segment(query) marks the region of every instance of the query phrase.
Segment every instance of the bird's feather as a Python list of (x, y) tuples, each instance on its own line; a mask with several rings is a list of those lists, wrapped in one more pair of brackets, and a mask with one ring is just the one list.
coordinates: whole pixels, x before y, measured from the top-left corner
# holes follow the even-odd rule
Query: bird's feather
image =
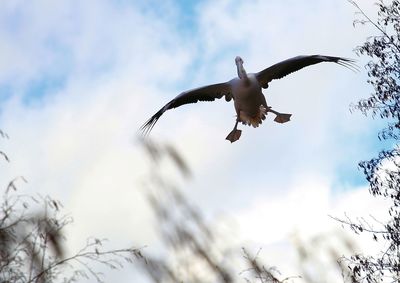
[(297, 71), (305, 67), (323, 62), (331, 62), (339, 64), (348, 68), (352, 70), (358, 70), (354, 60), (338, 57), (318, 55), (311, 55), (309, 56), (299, 56), (288, 59), (273, 65), (255, 74), (258, 81), (263, 88), (267, 88), (269, 82), (275, 79), (279, 79), (284, 77), (289, 74)]
[(183, 105), (192, 103), (196, 103), (199, 101), (214, 101), (215, 99), (219, 99), (226, 96), (228, 102), (228, 98), (232, 97), (231, 92), (231, 87), (229, 83), (218, 83), (220, 84), (215, 84), (193, 89), (188, 91), (183, 92), (177, 96), (165, 105), (148, 120), (140, 129), (145, 135), (149, 133), (163, 113), (170, 109), (176, 108)]

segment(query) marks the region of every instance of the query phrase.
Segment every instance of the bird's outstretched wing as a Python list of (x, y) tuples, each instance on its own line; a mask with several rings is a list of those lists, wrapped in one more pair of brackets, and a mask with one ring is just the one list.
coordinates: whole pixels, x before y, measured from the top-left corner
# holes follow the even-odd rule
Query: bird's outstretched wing
[(185, 104), (196, 103), (199, 101), (213, 101), (216, 99), (221, 99), (224, 95), (228, 102), (232, 97), (231, 92), (231, 87), (228, 82), (224, 83), (215, 84), (193, 89), (188, 91), (183, 92), (177, 96), (169, 102), (151, 117), (145, 124), (141, 126), (140, 130), (146, 135), (150, 132), (156, 123), (163, 113), (170, 109), (176, 108), (180, 106)]
[(288, 59), (271, 66), (255, 74), (258, 81), (263, 88), (267, 88), (269, 82), (275, 79), (279, 79), (289, 74), (297, 71), (305, 67), (319, 63), (324, 62), (333, 62), (348, 68), (352, 70), (359, 70), (354, 60), (345, 58), (329, 56), (319, 55), (311, 55), (309, 56), (299, 56)]

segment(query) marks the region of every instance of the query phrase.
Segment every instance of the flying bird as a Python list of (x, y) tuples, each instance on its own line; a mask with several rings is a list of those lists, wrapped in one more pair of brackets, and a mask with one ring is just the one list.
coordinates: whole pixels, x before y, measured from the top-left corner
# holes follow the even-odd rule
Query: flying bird
[(226, 138), (232, 143), (238, 140), (241, 135), (241, 131), (237, 128), (239, 122), (248, 126), (258, 127), (270, 112), (276, 115), (274, 121), (280, 123), (285, 123), (290, 121), (291, 114), (277, 112), (268, 106), (262, 90), (268, 88), (270, 82), (275, 79), (280, 79), (291, 73), (295, 72), (305, 67), (323, 62), (333, 62), (353, 70), (358, 70), (353, 60), (345, 58), (320, 55), (310, 55), (308, 56), (299, 56), (288, 59), (271, 66), (257, 73), (248, 73), (244, 70), (242, 57), (237, 56), (235, 59), (238, 77), (225, 82), (205, 86), (182, 92), (164, 106), (157, 112), (140, 128), (146, 136), (150, 132), (160, 117), (168, 110), (173, 109), (186, 104), (195, 103), (199, 101), (212, 101), (224, 97), (227, 102), (233, 100), (236, 113), (236, 121), (233, 129)]

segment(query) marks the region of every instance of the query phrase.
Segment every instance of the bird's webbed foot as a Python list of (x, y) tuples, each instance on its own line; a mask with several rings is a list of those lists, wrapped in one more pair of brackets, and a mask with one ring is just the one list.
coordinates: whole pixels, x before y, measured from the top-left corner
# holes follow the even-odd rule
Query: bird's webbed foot
[(290, 117), (293, 115), (290, 114), (282, 113), (278, 113), (275, 119), (273, 120), (276, 122), (280, 123), (284, 123), (290, 121)]
[(282, 113), (278, 112), (274, 110), (270, 107), (269, 108), (268, 106), (267, 111), (275, 114), (276, 116), (274, 120), (275, 122), (280, 123), (285, 123), (289, 121), (290, 121), (290, 116), (291, 118), (292, 114)]
[(228, 140), (232, 143), (236, 141), (240, 138), (241, 134), (242, 131), (237, 129), (236, 126), (228, 135), (226, 138), (226, 140)]

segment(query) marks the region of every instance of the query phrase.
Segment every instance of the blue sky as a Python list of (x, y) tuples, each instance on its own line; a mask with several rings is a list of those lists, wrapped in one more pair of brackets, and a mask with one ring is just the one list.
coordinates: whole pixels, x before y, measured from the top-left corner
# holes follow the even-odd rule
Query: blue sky
[[(236, 75), (234, 59), (237, 54), (244, 58), (246, 71), (255, 72), (286, 58), (302, 54), (322, 54), (356, 58), (360, 67), (366, 63), (365, 58), (357, 58), (352, 50), (374, 31), (369, 27), (353, 28), (354, 9), (347, 1), (326, 0), (298, 1), (180, 1), (90, 1), (62, 1), (38, 0), (27, 3), (23, 1), (2, 1), (0, 6), (0, 70), (1, 128), (12, 138), (1, 143), (13, 162), (9, 165), (3, 165), (2, 178), (4, 184), (15, 175), (23, 175), (29, 180), (28, 191), (58, 196), (75, 218), (71, 247), (79, 247), (87, 236), (100, 234), (124, 244), (133, 241), (140, 246), (156, 243), (154, 232), (143, 223), (151, 222), (150, 212), (137, 188), (137, 179), (145, 169), (140, 166), (143, 156), (133, 141), (138, 128), (151, 115), (181, 91), (203, 85), (229, 80)], [(166, 113), (152, 131), (153, 138), (175, 144), (192, 166), (195, 176), (184, 192), (210, 216), (224, 214), (234, 219), (251, 234), (265, 235), (265, 231), (257, 231), (257, 224), (251, 221), (254, 215), (266, 215), (264, 221), (276, 221), (267, 215), (281, 215), (286, 226), (263, 238), (249, 239), (246, 233), (237, 238), (270, 247), (277, 239), (284, 240), (290, 232), (303, 226), (307, 230), (312, 223), (328, 222), (327, 213), (333, 211), (362, 211), (370, 202), (364, 199), (359, 205), (345, 206), (349, 199), (367, 197), (366, 185), (357, 166), (358, 161), (372, 157), (384, 146), (376, 136), (383, 123), (349, 111), (349, 104), (371, 93), (365, 72), (355, 73), (334, 64), (319, 64), (272, 83), (265, 92), (268, 102), (278, 111), (293, 113), (292, 122), (280, 126), (269, 119), (258, 129), (241, 126), (243, 133), (238, 143), (230, 144), (224, 138), (234, 125), (234, 106), (223, 101), (186, 106)], [(104, 225), (102, 218), (123, 218), (130, 222), (132, 227), (147, 227), (140, 233), (125, 230), (126, 225), (115, 223)], [(304, 209), (298, 218), (290, 219), (285, 208)], [(361, 4), (369, 14), (374, 14), (371, 0)], [(320, 202), (320, 206), (309, 205)]]

